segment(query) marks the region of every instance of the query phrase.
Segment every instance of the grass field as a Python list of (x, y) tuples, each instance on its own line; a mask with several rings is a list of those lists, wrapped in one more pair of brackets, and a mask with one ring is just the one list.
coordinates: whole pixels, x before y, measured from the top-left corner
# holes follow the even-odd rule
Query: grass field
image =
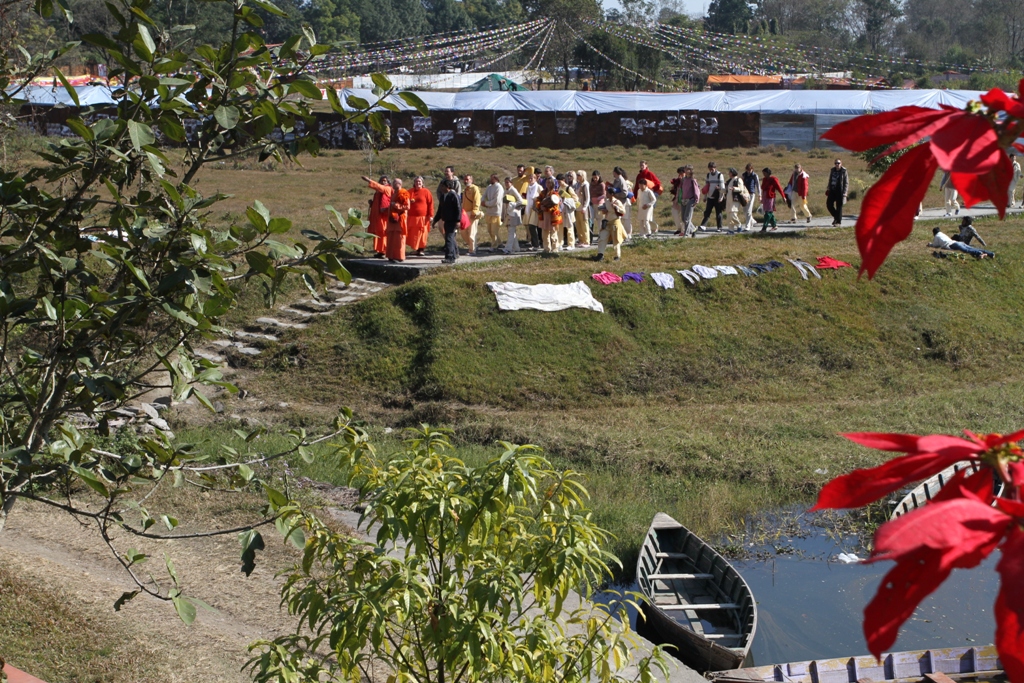
[[(854, 268), (824, 273), (822, 281), (803, 281), (792, 267), (756, 278), (730, 277), (665, 291), (649, 283), (591, 287), (607, 311), (499, 312), (484, 283), (494, 279), (528, 283), (590, 281), (596, 265), (579, 254), (472, 265), (425, 275), (288, 335), (256, 361), (247, 388), (267, 402), (289, 401), (289, 420), (306, 425), (346, 404), (355, 407), (390, 448), (395, 440), (381, 429), (427, 423), (456, 427), (462, 455), (473, 462), (495, 453), (495, 439), (541, 444), (558, 463), (586, 473), (598, 518), (619, 537), (615, 548), (628, 562), (655, 510), (666, 511), (701, 533), (713, 536), (741, 527), (746, 517), (769, 506), (809, 502), (823, 483), (838, 473), (879, 461), (880, 455), (855, 446), (836, 435), (844, 431), (1006, 431), (1024, 424), (1024, 315), (1024, 221), (979, 220), (978, 229), (999, 255), (994, 261), (937, 260), (925, 246), (931, 227), (925, 223), (895, 252), (874, 281), (858, 280)], [(672, 271), (695, 263), (731, 264), (823, 255), (859, 263), (851, 228), (804, 233), (645, 244), (627, 249), (617, 271)], [(228, 439), (227, 426), (213, 426), (184, 438)], [(323, 467), (310, 474), (339, 481), (342, 474)]]
[[(785, 185), (796, 161), (802, 164), (811, 177), (810, 210), (816, 215), (826, 216), (824, 189), (836, 154), (825, 150), (797, 151), (766, 149), (627, 148), (617, 147), (569, 150), (521, 150), (510, 148), (496, 148), (388, 150), (375, 157), (357, 151), (325, 150), (320, 157), (301, 159), (301, 165), (268, 163), (259, 165), (255, 158), (213, 163), (198, 176), (199, 190), (208, 195), (220, 191), (234, 196), (216, 206), (213, 220), (220, 223), (243, 219), (244, 208), (258, 198), (276, 215), (291, 218), (296, 231), (306, 228), (322, 230), (327, 222), (326, 203), (342, 211), (352, 207), (365, 209), (371, 194), (359, 176), (384, 173), (405, 179), (407, 187), (416, 175), (424, 175), (427, 188), (436, 188), (446, 165), (453, 165), (459, 174), (471, 173), (479, 184), (486, 184), (490, 173), (514, 177), (516, 165), (553, 166), (560, 172), (584, 169), (588, 174), (597, 169), (610, 182), (614, 165), (622, 166), (633, 181), (643, 158), (667, 187), (677, 168), (687, 162), (695, 166), (696, 176), (702, 183), (708, 161), (715, 161), (724, 174), (731, 165), (741, 171), (749, 161), (758, 171), (768, 165)], [(841, 155), (850, 172), (850, 199), (845, 212), (857, 213), (865, 190), (874, 180), (863, 161), (848, 154)], [(656, 220), (664, 229), (671, 225), (669, 201), (664, 198), (656, 207)], [(925, 205), (937, 206), (942, 204), (937, 177)], [(434, 233), (430, 244), (441, 244), (440, 238)]]

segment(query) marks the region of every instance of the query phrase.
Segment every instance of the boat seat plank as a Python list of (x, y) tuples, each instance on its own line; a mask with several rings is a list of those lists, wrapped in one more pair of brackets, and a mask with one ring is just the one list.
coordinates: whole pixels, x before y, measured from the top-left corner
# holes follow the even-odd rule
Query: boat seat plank
[(690, 557), (686, 553), (672, 552), (655, 552), (655, 557), (659, 559), (687, 559)]
[(669, 611), (692, 610), (696, 611), (703, 610), (722, 610), (739, 609), (740, 605), (733, 603), (706, 603), (702, 604), (658, 605), (659, 608), (665, 611)]
[(651, 580), (677, 580), (700, 579), (709, 579), (714, 578), (714, 574), (704, 573), (681, 573), (675, 574), (668, 573), (664, 574), (651, 574), (647, 576)]

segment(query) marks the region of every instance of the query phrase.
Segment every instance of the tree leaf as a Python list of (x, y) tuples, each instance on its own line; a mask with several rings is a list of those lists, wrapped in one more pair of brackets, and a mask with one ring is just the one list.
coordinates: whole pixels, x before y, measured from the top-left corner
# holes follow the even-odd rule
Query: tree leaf
[(297, 79), (289, 85), (290, 90), (310, 99), (319, 101), (323, 98), (323, 94), (314, 82), (301, 79)]
[(142, 591), (137, 589), (136, 590), (125, 592), (116, 600), (113, 606), (114, 611), (119, 611), (125, 604), (133, 599)]
[(143, 146), (152, 145), (156, 139), (151, 128), (147, 125), (134, 120), (129, 120), (127, 124), (129, 135), (135, 150), (140, 151)]
[(237, 107), (230, 105), (221, 105), (215, 109), (214, 114), (215, 119), (220, 126), (227, 130), (233, 130), (237, 125), (240, 118), (240, 113)]
[(390, 91), (393, 87), (392, 83), (384, 73), (376, 72), (371, 74), (371, 79), (373, 83), (383, 91)]
[(250, 576), (255, 567), (256, 552), (265, 549), (264, 541), (260, 533), (256, 530), (252, 529), (239, 534), (239, 540), (242, 547), (241, 558), (242, 563), (241, 570), (246, 576)]
[(151, 60), (156, 52), (156, 45), (147, 27), (143, 24), (137, 24), (139, 38), (147, 51), (148, 51), (148, 55), (143, 55), (146, 60)]
[(403, 91), (397, 94), (407, 105), (414, 107), (421, 116), (429, 116), (429, 109), (423, 100), (414, 92)]
[(191, 625), (195, 620), (197, 614), (195, 606), (186, 598), (180, 596), (176, 596), (171, 599), (175, 609), (181, 621), (187, 625)]
[(64, 88), (75, 104), (75, 105), (79, 107), (81, 106), (77, 91), (68, 81), (60, 69), (55, 66), (54, 65), (53, 70), (55, 74), (61, 82)]

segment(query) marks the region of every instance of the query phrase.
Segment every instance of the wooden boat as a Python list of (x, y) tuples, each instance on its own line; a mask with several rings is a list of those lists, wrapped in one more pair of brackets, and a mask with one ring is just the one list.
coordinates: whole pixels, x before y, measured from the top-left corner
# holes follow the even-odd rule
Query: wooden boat
[(637, 578), (640, 590), (645, 598), (642, 608), (647, 621), (638, 627), (657, 642), (670, 644), (678, 648), (672, 652), (688, 666), (702, 672), (740, 667), (746, 657), (755, 634), (757, 610), (750, 588), (734, 567), (705, 542), (666, 514), (658, 513), (654, 518), (640, 552), (637, 568)]
[[(890, 520), (894, 520), (906, 513), (918, 508), (930, 501), (957, 472), (966, 469), (970, 471), (966, 476), (977, 472), (982, 466), (979, 461), (973, 460), (958, 462), (943, 471), (924, 481), (912, 490), (904, 497), (890, 514)], [(997, 496), (1001, 492), (1002, 486), (1000, 482), (997, 486)]]
[(707, 676), (716, 683), (762, 683), (775, 682), (798, 683), (857, 683), (863, 681), (894, 683), (909, 683), (926, 679), (931, 682), (969, 678), (991, 678), (1003, 673), (995, 646), (989, 645), (980, 647), (961, 647), (899, 652), (883, 654), (880, 662), (871, 655), (807, 661), (713, 672)]

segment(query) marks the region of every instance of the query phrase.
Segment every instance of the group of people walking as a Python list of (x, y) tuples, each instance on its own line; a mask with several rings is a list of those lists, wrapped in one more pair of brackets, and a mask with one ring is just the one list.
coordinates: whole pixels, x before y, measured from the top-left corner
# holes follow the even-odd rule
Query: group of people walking
[[(621, 257), (621, 243), (636, 237), (647, 238), (659, 229), (653, 214), (657, 202), (669, 200), (676, 235), (692, 237), (696, 231), (704, 231), (713, 212), (717, 231), (723, 230), (723, 213), (729, 228), (742, 232), (754, 230), (756, 209), (763, 209), (762, 232), (777, 229), (776, 209), (783, 203), (792, 211), (790, 223), (813, 218), (806, 202), (810, 191), (810, 177), (798, 162), (784, 187), (769, 167), (757, 173), (751, 163), (741, 172), (729, 167), (727, 177), (711, 161), (702, 184), (696, 179), (692, 165), (679, 166), (667, 189), (643, 160), (634, 181), (629, 179), (624, 169), (616, 165), (609, 180), (598, 171), (571, 170), (560, 174), (551, 165), (540, 169), (519, 164), (516, 177), (491, 175), (482, 189), (472, 175), (456, 176), (454, 167), (446, 167), (435, 196), (425, 187), (423, 177), (414, 178), (412, 189), (404, 189), (402, 180), (381, 176), (378, 182), (362, 176), (374, 193), (370, 201), (369, 232), (374, 235), (375, 256), (396, 262), (405, 260), (407, 248), (422, 257), (431, 226), (437, 224), (445, 235), (445, 262), (454, 263), (459, 256), (457, 238), (461, 238), (469, 255), (478, 254), (478, 241), (487, 240), (488, 250), (515, 253), (523, 249), (551, 253), (590, 246), (597, 238), (598, 260), (612, 247), (616, 261)], [(826, 191), (827, 206), (835, 226), (840, 225), (849, 186), (848, 171), (837, 158), (829, 175)], [(698, 203), (706, 203), (701, 221), (695, 225), (693, 219)], [(504, 227), (506, 238), (503, 242), (499, 234)]]

